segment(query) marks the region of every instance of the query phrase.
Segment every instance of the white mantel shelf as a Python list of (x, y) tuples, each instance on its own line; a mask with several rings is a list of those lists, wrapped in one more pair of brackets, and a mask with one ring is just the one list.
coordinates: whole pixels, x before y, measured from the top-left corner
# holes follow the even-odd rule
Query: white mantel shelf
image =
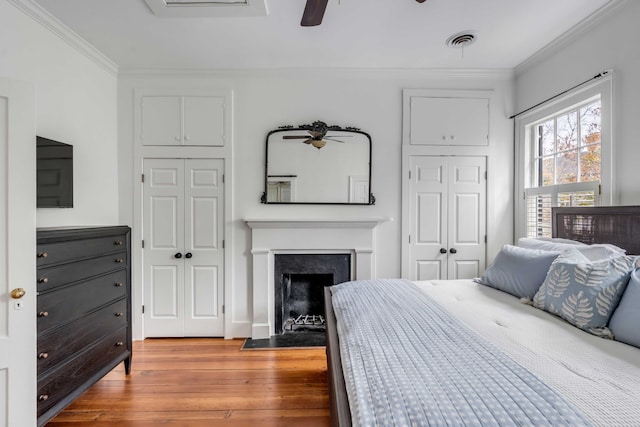
[(375, 230), (378, 225), (393, 220), (389, 218), (359, 218), (337, 219), (299, 218), (282, 219), (245, 219), (251, 229), (252, 241), (251, 248), (253, 271), (253, 308), (252, 339), (269, 338), (274, 332), (274, 266), (275, 254), (298, 253), (350, 253), (352, 261), (352, 280), (361, 280), (375, 278)]
[(338, 219), (304, 219), (297, 218), (293, 219), (246, 219), (245, 221), (251, 229), (258, 228), (373, 228), (382, 223), (392, 221), (392, 218), (360, 218)]

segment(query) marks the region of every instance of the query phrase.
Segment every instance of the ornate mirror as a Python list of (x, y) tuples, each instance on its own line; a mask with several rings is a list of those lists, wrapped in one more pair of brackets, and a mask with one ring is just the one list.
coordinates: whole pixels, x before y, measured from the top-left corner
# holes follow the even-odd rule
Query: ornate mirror
[(284, 126), (269, 132), (266, 139), (266, 162), (265, 187), (261, 202), (268, 204), (344, 204), (367, 205), (376, 203), (371, 190), (371, 139), (368, 134), (356, 128), (348, 127), (330, 126), (323, 122), (317, 121), (312, 124), (297, 126)]

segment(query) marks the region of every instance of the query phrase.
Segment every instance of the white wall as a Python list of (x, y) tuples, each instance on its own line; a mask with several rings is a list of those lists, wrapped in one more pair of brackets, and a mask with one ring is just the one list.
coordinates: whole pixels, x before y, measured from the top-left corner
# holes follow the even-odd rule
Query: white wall
[[(132, 181), (133, 107), (134, 89), (232, 89), (234, 94), (233, 190), (233, 237), (227, 236), (227, 254), (234, 257), (232, 308), (227, 307), (226, 321), (233, 321), (232, 336), (250, 336), (251, 300), (251, 278), (250, 231), (243, 219), (306, 217), (311, 218), (389, 217), (395, 220), (380, 225), (377, 232), (377, 277), (400, 277), (400, 259), (402, 96), (402, 88), (469, 89), (494, 89), (497, 103), (492, 113), (490, 163), (496, 169), (490, 174), (488, 232), (491, 237), (488, 252), (490, 262), (503, 244), (512, 242), (513, 174), (512, 124), (507, 118), (513, 111), (512, 74), (503, 72), (474, 72), (379, 70), (247, 70), (209, 73), (204, 72), (176, 75), (158, 72), (142, 75), (137, 73), (121, 74), (119, 81), (119, 165), (122, 179), (120, 187), (121, 223), (131, 223), (133, 216), (132, 185), (140, 185)], [(372, 135), (372, 190), (377, 200), (375, 206), (299, 206), (263, 205), (259, 202), (264, 186), (265, 137), (268, 131), (281, 125), (310, 123), (320, 119), (329, 124), (358, 127)], [(134, 271), (134, 308), (142, 304), (140, 272)], [(139, 310), (134, 310), (137, 325), (140, 320)]]
[(38, 227), (68, 225), (112, 225), (118, 223), (117, 113), (117, 80), (115, 69), (109, 70), (83, 54), (8, 2), (0, 1), (0, 75), (31, 82), (35, 88), (36, 108), (36, 134), (45, 137), (74, 145), (74, 209), (37, 209), (37, 223)]
[(585, 32), (551, 53), (546, 52), (517, 70), (516, 85), (516, 95), (518, 111), (525, 109), (594, 76), (603, 70), (614, 69), (614, 177), (616, 189), (613, 202), (622, 205), (640, 205), (640, 187), (637, 173), (640, 156), (640, 145), (638, 141), (638, 119), (640, 115), (640, 103), (637, 98), (640, 93), (640, 50), (637, 43), (640, 38), (640, 26), (638, 22), (640, 15), (640, 2), (631, 0), (594, 25), (587, 28)]

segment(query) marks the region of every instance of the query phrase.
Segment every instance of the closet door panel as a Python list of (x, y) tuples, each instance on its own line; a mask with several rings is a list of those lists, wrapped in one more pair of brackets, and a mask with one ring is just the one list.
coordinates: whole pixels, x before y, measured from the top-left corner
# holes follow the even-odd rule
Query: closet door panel
[(184, 259), (186, 271), (185, 282), (185, 331), (188, 336), (220, 336), (224, 334), (224, 318), (222, 313), (223, 293), (223, 277), (224, 255), (222, 233), (224, 223), (223, 210), (224, 185), (223, 181), (224, 165), (221, 159), (190, 159), (185, 161), (185, 252), (190, 255)]
[(141, 133), (140, 137), (143, 145), (159, 146), (176, 145), (180, 145), (182, 142), (181, 114), (181, 98), (177, 96), (144, 96), (141, 102)]
[(428, 97), (413, 96), (410, 101), (410, 145), (462, 146), (475, 146), (488, 145), (489, 127), (489, 99), (485, 98)]
[(225, 114), (223, 97), (201, 96), (203, 97), (192, 96), (184, 97), (184, 145), (205, 146), (224, 146), (224, 137), (225, 133), (224, 124), (224, 118)]
[(143, 189), (144, 195), (143, 205), (145, 243), (144, 254), (145, 332), (146, 337), (160, 337), (183, 336), (184, 330), (182, 319), (184, 315), (184, 264), (183, 260), (184, 236), (184, 162), (173, 159), (144, 159), (145, 180)]

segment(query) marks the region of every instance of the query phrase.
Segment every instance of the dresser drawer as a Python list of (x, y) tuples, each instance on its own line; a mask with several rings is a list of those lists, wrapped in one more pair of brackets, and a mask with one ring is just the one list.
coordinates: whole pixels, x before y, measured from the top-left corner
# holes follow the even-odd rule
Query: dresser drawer
[[(104, 374), (117, 365), (129, 352), (127, 345), (127, 329), (124, 327), (115, 332), (66, 363), (42, 376), (38, 375), (38, 401), (37, 408), (39, 417), (57, 404), (65, 400), (69, 403), (98, 379), (100, 373)], [(92, 377), (94, 381), (89, 381)]]
[(115, 235), (113, 236), (99, 237), (93, 238), (46, 243), (37, 245), (37, 267), (72, 261), (79, 259), (89, 258), (120, 251), (125, 247), (127, 242), (125, 235)]
[(99, 274), (122, 269), (127, 268), (127, 252), (120, 252), (100, 257), (72, 263), (59, 265), (54, 267), (42, 268), (38, 269), (37, 276), (37, 288), (38, 292), (43, 292), (61, 285), (74, 282), (93, 277)]
[(79, 318), (101, 306), (126, 296), (127, 292), (127, 270), (122, 270), (98, 277), (66, 287), (62, 287), (50, 292), (42, 292), (37, 299), (37, 330), (39, 335), (52, 327), (67, 323)]
[(46, 334), (39, 335), (37, 342), (37, 359), (38, 375), (42, 374), (64, 360), (82, 351), (116, 330), (127, 325), (127, 299), (122, 299), (61, 328), (57, 328)]

